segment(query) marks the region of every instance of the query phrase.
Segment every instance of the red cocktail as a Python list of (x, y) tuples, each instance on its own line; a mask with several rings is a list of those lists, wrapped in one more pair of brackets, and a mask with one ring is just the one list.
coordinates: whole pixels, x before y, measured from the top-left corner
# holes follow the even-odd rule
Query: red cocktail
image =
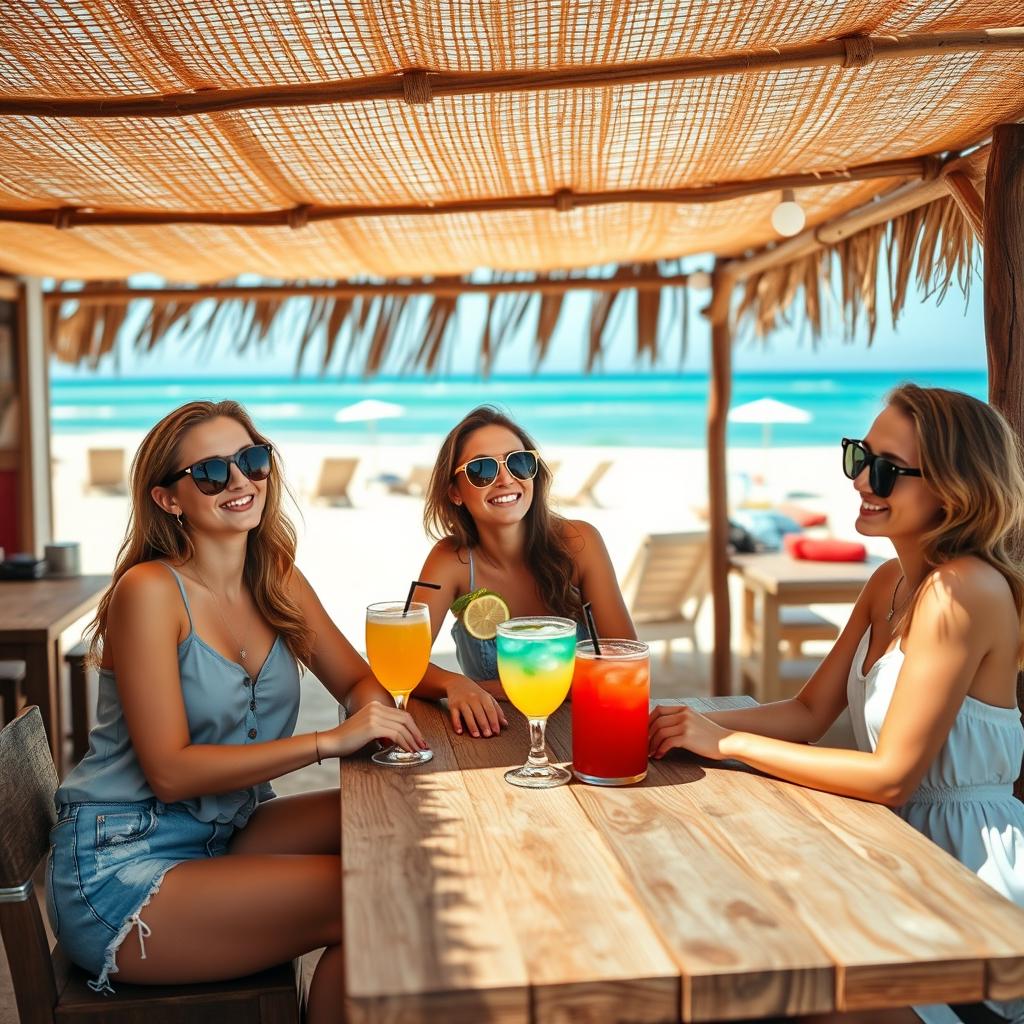
[(592, 641), (578, 642), (572, 688), (572, 746), (574, 775), (585, 782), (600, 785), (625, 785), (643, 780), (647, 773), (650, 678), (648, 645), (637, 641), (600, 639), (601, 655), (596, 654)]

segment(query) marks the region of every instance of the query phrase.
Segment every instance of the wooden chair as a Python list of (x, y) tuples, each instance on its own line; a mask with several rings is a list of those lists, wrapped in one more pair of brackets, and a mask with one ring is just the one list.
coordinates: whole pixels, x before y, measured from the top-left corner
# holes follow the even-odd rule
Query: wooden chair
[(39, 709), (32, 706), (0, 731), (0, 932), (7, 955), (21, 1024), (144, 1024), (257, 1024), (299, 1024), (299, 1008), (295, 962), (230, 982), (175, 986), (137, 986), (118, 984), (115, 996), (97, 994), (88, 989), (86, 974), (68, 961), (59, 944), (51, 951), (31, 878), (48, 849), (48, 832), (56, 820), (53, 801), (57, 780)]
[(127, 493), (127, 481), (125, 469), (126, 458), (124, 448), (91, 448), (87, 450), (88, 474), (86, 490), (98, 489), (109, 493), (122, 494)]
[(314, 500), (321, 500), (333, 505), (352, 507), (353, 503), (348, 491), (360, 459), (353, 457), (329, 457), (322, 460), (319, 479), (313, 495)]
[(69, 685), (71, 720), (72, 763), (76, 763), (82, 759), (88, 750), (90, 727), (89, 669), (87, 665), (88, 645), (82, 640), (63, 655), (69, 669)]
[(664, 641), (664, 662), (671, 660), (671, 640), (678, 638), (688, 639), (695, 653), (699, 651), (695, 628), (696, 618), (709, 591), (709, 557), (708, 534), (702, 530), (682, 533), (648, 534), (623, 581), (623, 593), (639, 639), (647, 642)]
[(561, 496), (555, 499), (561, 504), (571, 506), (590, 505), (601, 508), (602, 506), (594, 490), (613, 465), (613, 461), (607, 460), (599, 462), (574, 495), (568, 496)]
[(434, 467), (425, 465), (413, 465), (406, 478), (391, 484), (388, 489), (391, 493), (419, 496), (423, 496), (427, 494)]
[(5, 725), (14, 719), (18, 713), (23, 700), (23, 686), (26, 674), (26, 663), (21, 660), (0, 660), (0, 726)]

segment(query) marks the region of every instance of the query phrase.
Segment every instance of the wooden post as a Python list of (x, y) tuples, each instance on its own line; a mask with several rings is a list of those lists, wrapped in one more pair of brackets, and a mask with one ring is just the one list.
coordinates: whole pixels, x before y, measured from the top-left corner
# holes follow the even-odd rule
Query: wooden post
[(731, 620), (728, 581), (728, 506), (726, 472), (726, 437), (727, 415), (731, 399), (732, 374), (730, 316), (730, 299), (733, 281), (718, 264), (713, 274), (712, 299), (705, 313), (711, 323), (711, 356), (707, 432), (708, 472), (708, 502), (711, 585), (714, 620), (714, 642), (712, 658), (711, 688), (713, 696), (724, 696), (732, 692)]
[(46, 342), (41, 284), (39, 278), (26, 278), (19, 284), (18, 327), (16, 345), (18, 373), (19, 429), (20, 548), (42, 557), (44, 547), (52, 538), (48, 363), (48, 350)]
[[(984, 296), (990, 403), (1003, 414), (1019, 437), (1024, 441), (1024, 124), (1002, 124), (994, 130), (988, 170), (984, 210)], [(1018, 561), (1024, 561), (1024, 536), (1015, 537), (1015, 554)], [(1017, 684), (1018, 705), (1024, 708), (1024, 673), (1020, 673)], [(1024, 800), (1024, 776), (1022, 772), (1015, 787), (1016, 796)]]

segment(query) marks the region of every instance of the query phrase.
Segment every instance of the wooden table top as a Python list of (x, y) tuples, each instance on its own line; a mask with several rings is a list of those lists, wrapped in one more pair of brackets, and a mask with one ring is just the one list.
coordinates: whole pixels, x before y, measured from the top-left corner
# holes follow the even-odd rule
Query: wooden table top
[(860, 590), (884, 559), (871, 557), (862, 562), (827, 562), (796, 559), (784, 553), (766, 553), (762, 554), (733, 554), (729, 559), (731, 568), (743, 576), (744, 580), (772, 594), (782, 593), (786, 588), (812, 586), (826, 594), (829, 589), (846, 592), (853, 588)]
[[(509, 708), (510, 730), (490, 740), (454, 736), (437, 706), (413, 700), (413, 712), (434, 751), (434, 761), (413, 769), (389, 769), (361, 759), (342, 762), (341, 775), (343, 890), (347, 1009), (354, 1024), (385, 1021), (526, 1024), (705, 1021), (1024, 995), (1024, 913), (884, 807), (806, 790), (733, 765), (708, 763), (678, 754), (652, 765), (644, 784), (608, 790), (575, 783), (552, 790), (529, 791), (505, 784), (503, 770), (524, 761), (529, 744), (524, 717)], [(565, 706), (549, 723), (549, 748), (562, 761), (570, 757), (570, 710)], [(742, 697), (685, 701), (704, 710), (752, 702)]]
[(0, 580), (0, 642), (36, 642), (56, 639), (62, 631), (93, 608), (110, 583), (110, 575), (80, 575), (76, 576), (51, 576), (36, 580), (13, 581)]

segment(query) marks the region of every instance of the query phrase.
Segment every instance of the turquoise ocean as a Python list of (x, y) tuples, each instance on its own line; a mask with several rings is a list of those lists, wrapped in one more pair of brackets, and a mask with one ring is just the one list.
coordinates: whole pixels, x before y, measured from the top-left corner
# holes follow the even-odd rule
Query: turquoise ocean
[[(402, 405), (402, 416), (378, 421), (372, 428), (381, 443), (435, 444), (470, 407), (485, 402), (502, 406), (543, 444), (704, 448), (708, 385), (706, 373), (675, 375), (514, 375), (482, 379), (466, 377), (428, 379), (378, 378), (370, 381), (285, 377), (168, 378), (57, 376), (51, 382), (53, 432), (83, 434), (120, 430), (145, 431), (165, 413), (189, 400), (232, 398), (244, 403), (267, 436), (326, 443), (367, 441), (371, 428), (365, 423), (337, 423), (333, 417), (342, 408), (368, 398)], [(843, 436), (865, 434), (887, 391), (904, 380), (961, 390), (984, 400), (988, 391), (985, 371), (923, 371), (918, 368), (906, 371), (737, 374), (733, 383), (732, 406), (769, 397), (810, 412), (813, 420), (802, 425), (773, 424), (770, 441), (777, 446), (830, 445)], [(729, 443), (735, 447), (761, 444), (760, 425), (729, 424)]]

